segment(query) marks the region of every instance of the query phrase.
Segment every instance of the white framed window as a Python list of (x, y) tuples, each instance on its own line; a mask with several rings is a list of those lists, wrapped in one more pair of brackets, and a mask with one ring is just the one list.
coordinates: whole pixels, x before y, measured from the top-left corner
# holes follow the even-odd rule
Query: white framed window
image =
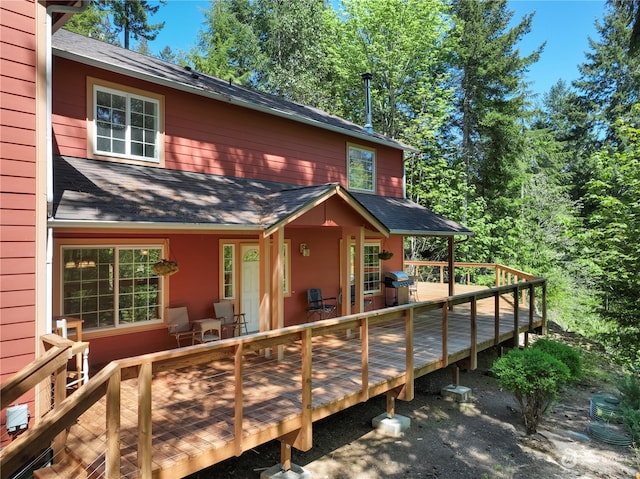
[(235, 262), (235, 244), (222, 244), (222, 266), (221, 270), (222, 276), (222, 299), (234, 299), (235, 295), (235, 270), (234, 266)]
[(107, 330), (162, 322), (163, 290), (163, 277), (156, 274), (152, 265), (163, 258), (163, 246), (156, 244), (122, 245), (77, 245), (61, 246), (60, 263), (61, 283), (61, 313), (66, 316), (82, 319), (84, 330)]
[[(380, 252), (380, 242), (364, 242), (363, 260), (364, 274), (363, 280), (363, 291), (366, 295), (381, 292), (381, 261), (378, 255)], [(356, 251), (355, 244), (351, 244), (350, 265), (350, 275), (352, 282), (355, 277), (355, 259)]]
[(373, 293), (381, 291), (381, 261), (379, 257), (380, 249), (380, 243), (364, 243), (364, 255), (363, 259), (364, 267), (364, 276), (363, 280), (365, 293)]
[(369, 192), (375, 192), (375, 177), (376, 155), (375, 150), (353, 145), (348, 145), (347, 162), (348, 184), (348, 188), (352, 190), (357, 190)]
[(87, 86), (88, 102), (88, 131), (92, 132), (88, 142), (88, 154), (93, 157), (115, 159), (145, 163), (162, 163), (163, 158), (164, 104), (164, 96), (100, 80), (89, 77)]

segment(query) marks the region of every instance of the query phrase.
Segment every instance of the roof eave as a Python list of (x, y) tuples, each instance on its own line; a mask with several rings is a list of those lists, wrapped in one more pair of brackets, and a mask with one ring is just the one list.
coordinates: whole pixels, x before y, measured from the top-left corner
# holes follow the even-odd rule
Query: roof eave
[(443, 231), (411, 230), (390, 230), (390, 234), (394, 235), (413, 236), (436, 236), (440, 237), (459, 236), (472, 236), (475, 234), (471, 231), (464, 232), (456, 231)]
[(117, 73), (182, 91), (237, 105), (249, 109), (265, 113), (341, 134), (354, 138), (406, 151), (419, 152), (416, 148), (394, 141), (387, 140), (368, 134), (365, 130), (361, 133), (352, 131), (280, 110), (263, 106), (248, 102), (219, 93), (198, 88), (187, 84), (169, 80), (156, 76), (135, 71), (112, 64), (99, 61), (95, 59), (55, 47), (53, 47), (53, 53), (57, 56), (98, 68)]
[(213, 224), (209, 223), (183, 223), (161, 222), (123, 221), (93, 221), (71, 220), (62, 220), (53, 218), (48, 221), (48, 226), (53, 228), (78, 229), (85, 229), (89, 228), (98, 229), (115, 229), (160, 230), (173, 230), (194, 231), (198, 230), (207, 231), (242, 231), (259, 233), (264, 229), (262, 225)]

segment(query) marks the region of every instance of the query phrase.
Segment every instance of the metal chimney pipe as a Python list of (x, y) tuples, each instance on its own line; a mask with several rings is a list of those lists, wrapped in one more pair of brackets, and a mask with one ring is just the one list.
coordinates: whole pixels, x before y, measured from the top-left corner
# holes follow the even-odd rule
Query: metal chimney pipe
[(373, 133), (373, 129), (371, 107), (371, 91), (370, 84), (372, 77), (371, 73), (367, 72), (362, 74), (361, 77), (363, 79), (365, 88), (365, 116), (366, 114), (364, 129), (369, 133)]

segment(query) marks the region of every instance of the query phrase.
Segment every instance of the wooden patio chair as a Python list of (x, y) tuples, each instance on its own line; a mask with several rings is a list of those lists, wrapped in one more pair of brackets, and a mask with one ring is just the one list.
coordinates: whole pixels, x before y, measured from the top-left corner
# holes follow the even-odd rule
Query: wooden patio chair
[(194, 343), (194, 336), (195, 332), (189, 320), (187, 307), (182, 306), (180, 307), (170, 307), (166, 309), (169, 334), (175, 337), (177, 342), (178, 347), (181, 347), (181, 340), (190, 338), (192, 346)]
[(221, 320), (221, 328), (224, 330), (231, 330), (231, 336), (242, 335), (244, 328), (244, 333), (248, 335), (248, 330), (245, 313), (235, 313), (233, 307), (233, 303), (229, 301), (221, 301), (219, 302), (214, 302), (214, 314), (217, 319)]
[(324, 298), (320, 288), (312, 288), (307, 290), (307, 300), (308, 304), (307, 311), (307, 317), (308, 319), (315, 314), (319, 315), (320, 319), (324, 319), (335, 316), (337, 310), (336, 297), (330, 297)]

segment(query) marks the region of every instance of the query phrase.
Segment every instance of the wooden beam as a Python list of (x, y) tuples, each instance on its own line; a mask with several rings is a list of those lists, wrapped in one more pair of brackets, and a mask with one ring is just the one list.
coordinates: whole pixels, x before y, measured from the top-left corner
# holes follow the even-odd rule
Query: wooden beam
[(513, 338), (514, 348), (519, 348), (519, 304), (518, 300), (519, 298), (517, 285), (513, 289), (513, 304), (514, 310), (513, 314), (514, 318), (514, 323)]

